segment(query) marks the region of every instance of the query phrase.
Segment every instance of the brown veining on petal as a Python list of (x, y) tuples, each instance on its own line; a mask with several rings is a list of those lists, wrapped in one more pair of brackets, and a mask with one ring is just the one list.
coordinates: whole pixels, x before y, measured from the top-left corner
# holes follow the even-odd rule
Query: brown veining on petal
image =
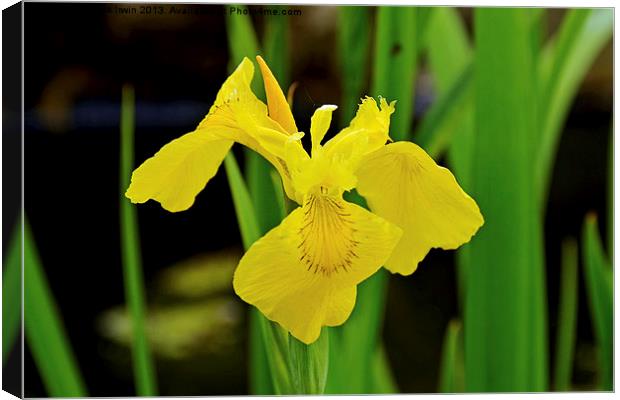
[(347, 272), (352, 265), (353, 259), (358, 257), (356, 251), (359, 244), (355, 239), (356, 230), (350, 214), (344, 206), (345, 202), (341, 199), (321, 194), (309, 195), (303, 205), (303, 222), (299, 232), (299, 241), (298, 245), (300, 261), (304, 263), (308, 271), (328, 276), (334, 273)]

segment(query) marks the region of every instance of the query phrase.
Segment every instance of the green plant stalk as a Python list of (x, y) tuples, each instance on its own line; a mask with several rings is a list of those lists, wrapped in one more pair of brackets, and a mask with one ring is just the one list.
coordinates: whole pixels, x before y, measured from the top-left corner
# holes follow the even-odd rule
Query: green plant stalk
[(523, 9), (481, 9), (475, 9), (476, 54), (475, 63), (475, 129), (477, 135), (473, 149), (472, 182), (473, 194), (485, 217), (485, 224), (470, 245), (470, 260), (467, 273), (467, 286), (477, 290), (466, 290), (465, 319), (465, 339), (467, 390), (472, 391), (532, 391), (545, 390), (546, 365), (545, 330), (541, 320), (545, 307), (541, 290), (542, 258), (538, 215), (531, 187), (532, 172), (530, 136), (536, 127), (534, 104), (530, 101), (534, 93), (531, 77), (534, 70), (529, 33), (529, 14)]
[(536, 194), (542, 215), (545, 210), (549, 184), (562, 126), (568, 114), (570, 106), (577, 93), (579, 86), (596, 57), (611, 37), (613, 24), (613, 9), (575, 9), (568, 12), (554, 41), (545, 49), (539, 64), (540, 81), (544, 88), (542, 92), (546, 97), (543, 103), (541, 133), (537, 146), (535, 176)]
[(374, 358), (371, 367), (372, 368), (371, 375), (371, 384), (367, 394), (391, 394), (398, 393), (398, 389), (389, 366), (389, 361), (386, 354), (384, 346), (381, 344), (376, 350)]
[[(472, 52), (465, 27), (456, 9), (445, 7), (435, 8), (428, 24), (428, 31), (425, 42), (428, 50), (428, 57), (439, 97), (437, 102), (422, 121), (417, 138), (433, 157), (439, 157), (445, 148), (448, 148), (448, 161), (459, 183), (467, 192), (471, 192), (471, 179), (473, 160), (472, 154), (474, 139), (474, 105)], [(457, 250), (457, 277), (460, 311), (465, 305), (465, 290), (469, 259), (469, 246), (465, 245)], [(433, 116), (434, 110), (445, 110), (445, 115), (425, 121)], [(452, 105), (443, 108), (443, 104)]]
[(291, 336), (289, 339), (289, 357), (291, 377), (295, 394), (314, 395), (324, 393), (327, 378), (329, 359), (329, 335), (327, 329), (324, 329), (317, 341), (309, 345), (303, 343)]
[(154, 367), (146, 332), (146, 303), (145, 299), (137, 215), (135, 208), (123, 194), (130, 183), (131, 172), (134, 166), (134, 121), (135, 105), (133, 88), (128, 85), (124, 85), (122, 92), (120, 137), (121, 135), (120, 200), (121, 248), (122, 254), (125, 294), (132, 321), (132, 353), (134, 376), (137, 396), (157, 396), (157, 387)]
[[(246, 174), (252, 203), (255, 210), (262, 211), (254, 217), (258, 219), (257, 233), (252, 241), (243, 245), (247, 248), (260, 237), (261, 231), (266, 231), (277, 224), (277, 212), (273, 206), (275, 197), (270, 181), (269, 175), (272, 168), (261, 156), (246, 148), (245, 153)], [(267, 351), (264, 344), (263, 332), (261, 320), (265, 317), (256, 309), (252, 308), (249, 322), (250, 360), (250, 384), (252, 393), (262, 395), (275, 393), (275, 389), (270, 372)], [(249, 15), (227, 15), (226, 20), (228, 41), (231, 59), (228, 67), (232, 70), (245, 56), (253, 60), (260, 52), (259, 42)], [(265, 97), (263, 84), (260, 74), (256, 74), (252, 84), (252, 89), (259, 99)], [(236, 5), (234, 6), (242, 9), (246, 6)], [(239, 223), (242, 224), (241, 219), (238, 213)], [(278, 37), (274, 34), (270, 34), (274, 38)]]
[(463, 135), (462, 127), (462, 122), (470, 117), (473, 111), (471, 106), (474, 98), (473, 87), (473, 69), (471, 64), (464, 69), (459, 78), (450, 86), (446, 92), (441, 94), (438, 99), (432, 106), (421, 122), (415, 133), (414, 138), (417, 144), (424, 148), (431, 157), (436, 158), (440, 156), (445, 149), (449, 148), (452, 141), (458, 136)]
[(452, 320), (448, 324), (444, 338), (440, 370), (439, 387), (439, 392), (444, 393), (455, 393), (462, 392), (464, 388), (464, 371), (463, 360), (462, 327), (460, 321)]
[(411, 127), (413, 116), (414, 83), (416, 72), (417, 41), (416, 36), (416, 7), (393, 7), (383, 6), (377, 8), (374, 62), (371, 89), (372, 95), (385, 97), (388, 101), (397, 100), (397, 106), (390, 127), (390, 134), (394, 141), (411, 139)]
[(368, 49), (370, 45), (369, 25), (370, 21), (370, 8), (362, 6), (340, 6), (338, 10), (339, 21), (338, 42), (340, 58), (339, 58), (343, 92), (340, 119), (342, 126), (348, 124), (354, 116), (366, 85), (366, 81), (368, 73)]
[(17, 223), (8, 245), (8, 252), (4, 261), (6, 266), (3, 276), (2, 287), (2, 355), (4, 365), (15, 344), (20, 329), (22, 306), (22, 298), (21, 294), (22, 280), (22, 249), (21, 222), (22, 218), (20, 214)]
[(556, 337), (556, 349), (554, 382), (556, 391), (567, 391), (571, 390), (571, 380), (576, 332), (578, 288), (577, 283), (578, 249), (577, 242), (573, 239), (566, 239), (562, 244), (562, 269), (560, 287), (560, 296)]
[(607, 246), (610, 261), (614, 259), (614, 185), (614, 136), (613, 129), (614, 125), (612, 116), (612, 121), (610, 121), (610, 131), (608, 149), (608, 167), (607, 176), (608, 180), (607, 185)]
[(598, 358), (601, 375), (601, 389), (608, 391), (613, 390), (613, 273), (609, 262), (605, 257), (599, 231), (596, 215), (589, 213), (586, 217), (582, 234), (584, 271), (586, 287), (595, 337), (598, 348)]
[[(285, 84), (289, 82), (289, 47), (288, 32), (290, 19), (279, 16), (267, 17), (266, 15), (265, 20), (264, 46), (265, 54), (264, 58), (274, 75), (282, 85), (283, 90), (287, 90)], [(285, 9), (279, 5), (274, 5), (269, 7), (279, 10)]]
[[(239, 226), (243, 245), (246, 250), (261, 236), (251, 197), (244, 181), (233, 153), (229, 152), (224, 161), (227, 175)], [(256, 309), (252, 306), (250, 317), (250, 353), (251, 374), (250, 378), (251, 390), (256, 394), (274, 394), (276, 389), (272, 380), (276, 377), (270, 373), (271, 368), (265, 347), (262, 324), (265, 317)]]
[(23, 237), (24, 271), (24, 315), (25, 337), (49, 397), (86, 397), (88, 394), (65, 332), (58, 309), (46, 279), (39, 257), (31, 230), (26, 217), (24, 217)]
[(370, 389), (369, 385), (372, 368), (372, 360), (378, 346), (382, 323), (389, 275), (385, 269), (381, 269), (358, 286), (358, 293), (354, 310), (344, 325), (334, 328), (329, 328), (330, 349), (329, 374), (325, 393), (334, 394), (356, 394), (367, 393)]

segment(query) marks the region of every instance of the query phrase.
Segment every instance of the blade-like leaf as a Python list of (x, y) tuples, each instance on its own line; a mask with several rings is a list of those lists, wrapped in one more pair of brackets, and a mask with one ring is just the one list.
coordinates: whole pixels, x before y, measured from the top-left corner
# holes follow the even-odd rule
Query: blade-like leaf
[[(256, 345), (251, 362), (253, 362), (252, 368), (256, 368), (253, 383), (253, 389), (260, 393), (267, 391), (278, 394), (284, 394), (291, 393), (292, 387), (289, 379), (286, 360), (288, 359), (287, 348), (288, 334), (281, 328), (265, 318), (257, 309), (252, 308), (251, 314), (252, 328), (250, 334), (254, 336), (251, 346)], [(235, 209), (244, 247), (246, 251), (261, 235), (253, 204), (247, 187), (244, 181), (233, 153), (231, 151), (226, 157), (224, 162)]]
[(449, 322), (446, 331), (444, 338), (440, 371), (439, 392), (446, 393), (456, 393), (463, 392), (464, 388), (464, 369), (462, 327), (459, 321), (454, 320)]
[(577, 279), (578, 251), (577, 242), (573, 239), (566, 239), (562, 245), (562, 265), (560, 295), (556, 341), (555, 374), (554, 382), (556, 391), (570, 391), (570, 387), (573, 363), (573, 355), (575, 343), (577, 314), (577, 300), (578, 296)]
[(146, 311), (142, 265), (139, 241), (138, 225), (136, 209), (123, 194), (130, 183), (130, 179), (134, 161), (134, 121), (135, 105), (133, 88), (124, 85), (122, 94), (121, 113), (121, 129), (120, 206), (121, 244), (126, 302), (131, 313), (133, 338), (132, 345), (132, 352), (134, 376), (137, 396), (153, 396), (157, 394), (157, 386), (152, 358), (145, 329)]
[(368, 393), (371, 394), (389, 394), (398, 393), (398, 388), (394, 379), (385, 350), (384, 345), (381, 345), (377, 347), (373, 361), (372, 360), (371, 383)]
[(530, 34), (530, 16), (525, 9), (481, 8), (475, 10), (476, 51), (475, 62), (475, 124), (476, 138), (474, 142), (472, 164), (472, 193), (485, 217), (485, 224), (471, 242), (466, 286), (476, 290), (466, 290), (465, 325), (465, 340), (467, 389), (471, 391), (537, 391), (546, 389), (546, 332), (542, 317), (545, 312), (542, 279), (542, 250), (540, 222), (535, 211), (535, 200), (531, 183), (533, 174), (531, 162), (530, 136), (535, 129), (535, 104), (531, 101), (535, 93), (532, 78), (534, 71)]
[(472, 113), (473, 93), (473, 77), (471, 65), (462, 72), (460, 77), (453, 83), (451, 87), (434, 102), (431, 108), (424, 117), (414, 136), (415, 141), (429, 153), (434, 158), (439, 157), (444, 150), (447, 149), (457, 133), (461, 136), (462, 122)]
[(298, 394), (313, 395), (324, 393), (328, 370), (329, 346), (329, 337), (327, 329), (324, 329), (320, 336), (314, 343), (307, 345), (303, 343), (291, 336), (289, 339), (289, 349), (291, 378), (293, 382), (294, 393)]
[[(20, 329), (22, 306), (21, 298), (22, 276), (22, 256), (21, 223), (18, 223), (15, 228), (10, 240), (4, 262), (6, 266), (4, 270), (2, 282), (2, 352), (3, 364), (5, 363), (16, 342), (17, 337)], [(17, 220), (21, 222), (21, 215)]]
[[(246, 227), (253, 232), (246, 232), (244, 238), (244, 230), (241, 224), (248, 224), (247, 219), (238, 214), (238, 218), (242, 234), (242, 238), (246, 249), (256, 240), (260, 237), (260, 232), (265, 232), (277, 224), (277, 208), (272, 206), (275, 202), (275, 194), (271, 184), (270, 177), (271, 165), (253, 150), (245, 149), (246, 172), (249, 194), (246, 200), (260, 213), (252, 215), (252, 219), (256, 219), (256, 227)], [(263, 341), (262, 316), (258, 310), (252, 308), (249, 324), (250, 358), (250, 381), (251, 391), (255, 394), (273, 394), (275, 390), (269, 371), (268, 355)], [(228, 41), (231, 58), (229, 67), (231, 71), (245, 56), (253, 60), (260, 52), (260, 48), (250, 15), (243, 13), (239, 15), (228, 15), (226, 20)], [(256, 74), (252, 83), (252, 89), (258, 98), (264, 98), (264, 88), (260, 74)], [(225, 161), (228, 175), (229, 169), (237, 166), (235, 160), (229, 161), (227, 157)], [(274, 34), (269, 34), (275, 42), (278, 37)], [(239, 9), (245, 10), (245, 6), (235, 5)], [(230, 166), (234, 161), (234, 167)], [(239, 179), (243, 182), (240, 174)]]
[(613, 390), (613, 279), (611, 267), (604, 254), (596, 217), (594, 214), (589, 214), (585, 220), (583, 231), (583, 259), (585, 280), (594, 332), (598, 348), (598, 356), (601, 375), (601, 389), (608, 391)]
[(540, 64), (540, 80), (544, 88), (541, 92), (545, 97), (543, 103), (541, 133), (537, 146), (535, 176), (536, 194), (539, 205), (544, 214), (550, 177), (562, 127), (568, 114), (569, 108), (585, 75), (601, 50), (611, 37), (613, 22), (613, 9), (573, 9), (568, 12), (556, 37), (544, 51)]
[(59, 311), (49, 287), (27, 219), (25, 217), (24, 232), (24, 321), (26, 341), (30, 350), (49, 396), (58, 397), (84, 397), (88, 395), (73, 353), (66, 335)]
[(341, 125), (346, 126), (354, 115), (366, 84), (368, 69), (368, 50), (370, 46), (370, 32), (368, 28), (370, 21), (370, 14), (371, 8), (363, 6), (343, 6), (338, 8), (339, 14), (338, 37), (339, 51), (339, 58), (343, 89), (341, 111)]
[(395, 112), (390, 125), (390, 135), (395, 140), (403, 140), (411, 137), (411, 126), (413, 115), (414, 84), (416, 73), (417, 42), (416, 37), (416, 7), (394, 7), (382, 6), (377, 9), (374, 61), (371, 92), (373, 96), (382, 96), (390, 101), (394, 100), (398, 101)]
[[(469, 192), (471, 188), (471, 179), (472, 153), (474, 136), (473, 125), (474, 98), (472, 93), (468, 95), (450, 88), (458, 88), (465, 91), (473, 86), (473, 73), (470, 77), (471, 83), (466, 83), (468, 66), (472, 64), (472, 51), (464, 24), (456, 8), (440, 7), (435, 9), (429, 21), (426, 42), (429, 62), (433, 78), (434, 86), (439, 98), (422, 121), (421, 128), (429, 127), (427, 135), (421, 129), (419, 133), (428, 149), (432, 151), (434, 157), (440, 156), (443, 151), (442, 145), (449, 146), (448, 161), (461, 186)], [(464, 307), (464, 298), (467, 266), (469, 257), (468, 252), (469, 247), (466, 245), (457, 251), (457, 277), (460, 307)], [(436, 109), (447, 111), (442, 117), (431, 118)], [(465, 103), (460, 105), (457, 99), (462, 99)], [(445, 108), (442, 104), (450, 105)]]

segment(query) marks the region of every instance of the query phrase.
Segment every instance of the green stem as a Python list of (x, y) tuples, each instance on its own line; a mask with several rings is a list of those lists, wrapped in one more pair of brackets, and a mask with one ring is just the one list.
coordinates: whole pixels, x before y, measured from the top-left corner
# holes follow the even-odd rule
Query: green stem
[[(123, 263), (125, 294), (131, 315), (133, 340), (132, 347), (133, 366), (136, 391), (139, 396), (157, 396), (155, 373), (145, 328), (145, 300), (137, 216), (135, 207), (121, 194), (120, 206), (121, 228), (121, 247)], [(121, 164), (120, 171), (121, 193), (124, 193), (130, 182), (130, 176), (134, 161), (134, 92), (132, 87), (127, 85), (123, 87), (121, 111)]]

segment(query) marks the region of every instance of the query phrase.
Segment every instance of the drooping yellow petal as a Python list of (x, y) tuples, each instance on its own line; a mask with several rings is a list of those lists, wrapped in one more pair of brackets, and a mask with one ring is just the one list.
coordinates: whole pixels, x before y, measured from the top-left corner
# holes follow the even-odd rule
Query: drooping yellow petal
[(360, 194), (365, 197), (372, 211), (402, 228), (405, 233), (385, 266), (392, 272), (408, 275), (414, 272), (418, 264), (426, 255), (431, 248), (454, 249), (469, 241), (483, 223), (483, 218), (475, 201), (462, 190), (449, 170), (439, 166), (418, 146), (409, 142), (397, 142), (388, 145), (368, 155), (361, 163), (357, 172), (358, 182), (357, 189)]
[(172, 141), (164, 146), (152, 157), (147, 160), (133, 172), (130, 185), (125, 194), (133, 203), (143, 203), (152, 198), (161, 203), (162, 207), (169, 211), (174, 212), (186, 210), (193, 204), (195, 197), (215, 174), (233, 143), (231, 140), (218, 138), (203, 131), (194, 131)]
[(256, 56), (263, 78), (267, 100), (270, 118), (277, 122), (290, 134), (297, 132), (297, 128), (289, 105), (285, 96), (276, 79), (267, 65), (261, 56)]
[(323, 105), (315, 111), (311, 119), (311, 130), (312, 150), (312, 154), (315, 155), (320, 146), (321, 142), (322, 141), (330, 126), (332, 118), (332, 114), (338, 107), (334, 105)]
[(279, 225), (251, 246), (240, 262), (233, 280), (234, 289), (243, 300), (255, 306), (270, 319), (277, 322), (303, 342), (309, 344), (318, 338), (322, 326), (333, 326), (341, 324), (349, 317), (355, 301), (356, 285), (374, 273), (388, 258), (401, 235), (401, 230), (383, 219), (356, 205), (348, 203), (339, 198), (316, 194), (306, 196), (303, 206), (295, 210)]

